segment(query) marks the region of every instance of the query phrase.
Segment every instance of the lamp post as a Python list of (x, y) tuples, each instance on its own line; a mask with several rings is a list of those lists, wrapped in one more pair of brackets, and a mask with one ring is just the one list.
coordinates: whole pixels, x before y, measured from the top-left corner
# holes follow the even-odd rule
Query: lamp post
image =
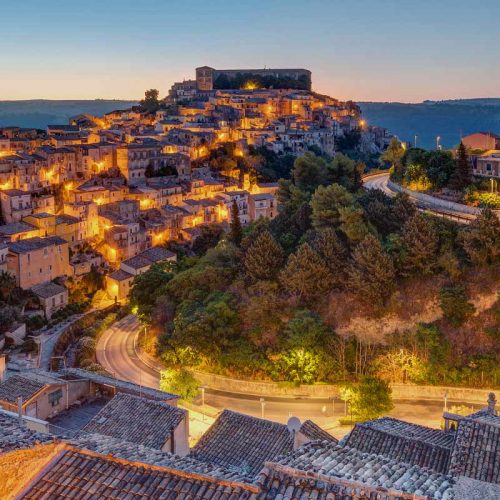
[(202, 402), (202, 412), (201, 410), (202, 416), (202, 420), (204, 423), (204, 413), (203, 409), (205, 404), (205, 389), (208, 387), (204, 385), (202, 385), (201, 387), (200, 385), (202, 399), (201, 404)]
[(414, 137), (414, 146), (416, 150), (417, 147), (417, 140), (418, 136), (416, 134)]
[(334, 417), (335, 413), (335, 396), (333, 396), (331, 397), (332, 403), (332, 417)]
[(264, 398), (260, 398), (261, 410), (261, 418), (264, 419), (264, 413), (265, 405), (266, 403)]
[(448, 409), (447, 404), (448, 395), (448, 391), (446, 390), (444, 394), (444, 410), (446, 413)]
[(439, 150), (440, 148), (440, 138), (441, 140), (440, 136), (437, 136), (436, 139), (436, 149)]

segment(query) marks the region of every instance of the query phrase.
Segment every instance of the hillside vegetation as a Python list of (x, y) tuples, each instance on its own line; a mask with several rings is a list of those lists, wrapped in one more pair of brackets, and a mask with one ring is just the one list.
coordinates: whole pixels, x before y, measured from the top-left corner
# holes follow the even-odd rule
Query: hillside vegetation
[(363, 191), (360, 180), (362, 165), (341, 154), (328, 161), (309, 152), (295, 161), (290, 179), (279, 181), (280, 213), (273, 221), (260, 220), (244, 228), (234, 222), (227, 234), (209, 226), (193, 246), (198, 255), (181, 258), (176, 266), (155, 266), (135, 280), (130, 300), (143, 321), (151, 325), (146, 343), (168, 366), (195, 367), (226, 375), (298, 383), (355, 381), (374, 374), (390, 382), (496, 385), (499, 368), (500, 302), (497, 294), (500, 282), (500, 221), (488, 208), (468, 227), (420, 213), (404, 194), (391, 199), (380, 191)]

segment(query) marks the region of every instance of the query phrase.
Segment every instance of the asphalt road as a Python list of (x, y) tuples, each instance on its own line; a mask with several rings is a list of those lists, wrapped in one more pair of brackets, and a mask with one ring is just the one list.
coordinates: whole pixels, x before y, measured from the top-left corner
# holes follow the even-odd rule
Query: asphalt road
[[(116, 377), (146, 386), (155, 388), (159, 388), (159, 371), (151, 363), (146, 363), (137, 356), (134, 346), (140, 329), (140, 324), (135, 316), (130, 315), (116, 323), (101, 336), (97, 348), (97, 361)], [(344, 401), (336, 400), (334, 406), (331, 400), (299, 398), (287, 398), (271, 397), (265, 398), (264, 411), (264, 417), (275, 421), (286, 422), (290, 416), (298, 416), (301, 420), (312, 419), (324, 427), (331, 428), (339, 417), (345, 415)], [(398, 418), (428, 426), (438, 427), (444, 407), (444, 401), (428, 400), (397, 400), (390, 415)], [(262, 405), (258, 396), (235, 393), (229, 393), (206, 389), (205, 394), (205, 403), (221, 410), (225, 408), (256, 416), (262, 416)], [(452, 404), (463, 404), (458, 401)]]
[[(467, 224), (468, 223), (476, 217), (470, 214), (454, 210), (445, 209), (440, 206), (437, 199), (435, 203), (429, 202), (427, 203), (410, 196), (410, 198), (417, 206), (420, 210), (433, 212), (435, 215), (447, 218), (458, 222)], [(367, 177), (363, 180), (363, 184), (366, 189), (379, 189), (389, 196), (393, 197), (397, 194), (388, 187), (389, 173), (383, 173)]]

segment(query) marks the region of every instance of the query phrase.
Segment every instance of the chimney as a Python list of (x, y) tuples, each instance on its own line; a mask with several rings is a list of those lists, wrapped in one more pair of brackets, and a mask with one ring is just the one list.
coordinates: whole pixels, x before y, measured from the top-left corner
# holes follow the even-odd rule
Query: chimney
[(5, 379), (6, 367), (6, 356), (4, 355), (0, 355), (0, 383), (3, 383)]
[(21, 396), (18, 396), (17, 398), (18, 416), (19, 420), (22, 421), (22, 408), (23, 400)]
[(174, 438), (175, 428), (172, 427), (170, 431), (170, 450), (172, 454), (175, 454), (175, 445)]
[(496, 415), (496, 398), (494, 393), (492, 392), (493, 393), (489, 393), (488, 402), (487, 400), (488, 406), (488, 413), (493, 414), (491, 415)]

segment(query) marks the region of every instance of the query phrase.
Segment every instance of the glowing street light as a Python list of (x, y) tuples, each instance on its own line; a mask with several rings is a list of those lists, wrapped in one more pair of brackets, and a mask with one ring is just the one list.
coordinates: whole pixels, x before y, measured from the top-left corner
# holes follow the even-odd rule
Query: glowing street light
[(441, 137), (438, 135), (436, 138), (436, 149), (438, 149), (439, 151), (440, 147), (440, 143)]

